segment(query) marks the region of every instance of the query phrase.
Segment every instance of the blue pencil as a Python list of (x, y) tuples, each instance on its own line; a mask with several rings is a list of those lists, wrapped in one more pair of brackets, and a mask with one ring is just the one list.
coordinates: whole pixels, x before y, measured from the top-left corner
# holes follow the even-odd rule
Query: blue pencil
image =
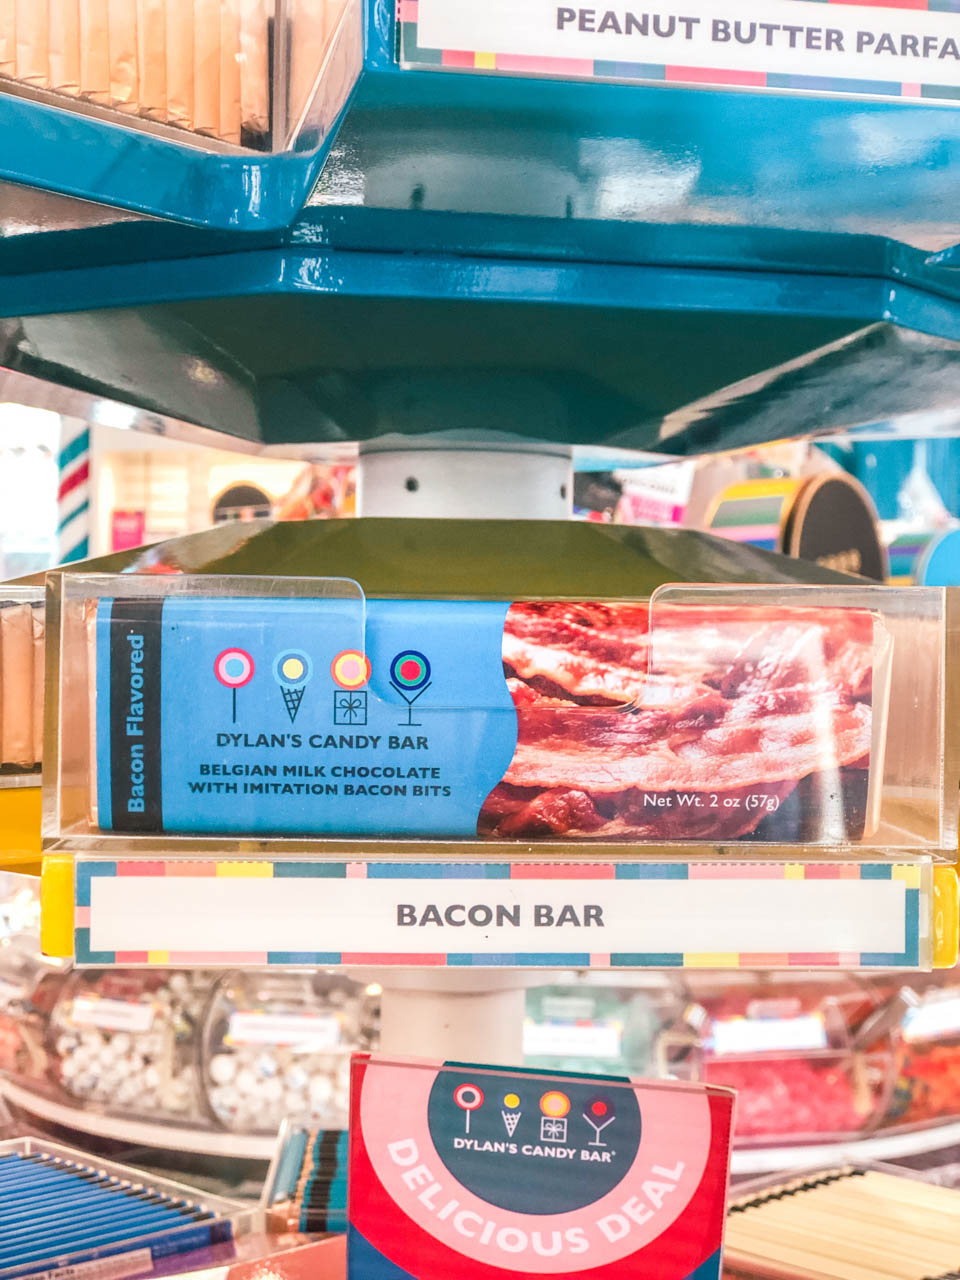
[(0, 1258), (0, 1265), (16, 1263), (23, 1254), (33, 1248), (42, 1246), (47, 1252), (52, 1242), (65, 1241), (76, 1241), (81, 1245), (94, 1244), (100, 1235), (122, 1227), (132, 1237), (197, 1221), (197, 1216), (182, 1212), (176, 1213), (161, 1207), (129, 1213), (115, 1209), (94, 1213), (83, 1214), (62, 1223), (58, 1229), (45, 1225), (26, 1227), (17, 1233), (5, 1233)]
[[(184, 1252), (230, 1238), (229, 1223), (214, 1223), (160, 1234), (133, 1241), (121, 1231), (109, 1239), (100, 1239), (95, 1245), (81, 1246), (72, 1250), (60, 1249), (55, 1255), (46, 1250), (36, 1252), (30, 1256), (18, 1258), (15, 1264), (0, 1270), (0, 1275), (6, 1279), (33, 1270), (43, 1270), (66, 1264), (79, 1265), (84, 1262), (133, 1249), (150, 1249), (153, 1260)], [(217, 1228), (227, 1227), (226, 1234)]]
[(83, 1198), (130, 1193), (139, 1194), (147, 1189), (140, 1184), (102, 1181), (80, 1181), (73, 1179), (19, 1187), (4, 1190), (0, 1199), (0, 1219), (16, 1209), (20, 1203), (39, 1205), (48, 1200), (75, 1198)]
[[(92, 1232), (80, 1224), (72, 1226), (63, 1233), (27, 1243), (23, 1248), (16, 1246), (0, 1251), (0, 1270), (33, 1260), (68, 1254), (81, 1249), (93, 1249), (101, 1245), (123, 1240), (142, 1239), (160, 1231), (170, 1232), (188, 1228), (199, 1219), (185, 1217), (175, 1223), (171, 1223), (168, 1216), (158, 1221), (150, 1219), (145, 1222), (144, 1229), (138, 1232), (134, 1230), (136, 1223), (123, 1217), (99, 1225)], [(214, 1215), (200, 1215), (199, 1220), (212, 1219)]]
[(40, 1215), (29, 1214), (20, 1225), (6, 1228), (0, 1240), (0, 1252), (5, 1250), (8, 1239), (21, 1236), (26, 1232), (49, 1229), (49, 1221), (65, 1224), (78, 1217), (87, 1223), (105, 1215), (153, 1213), (171, 1215), (182, 1215), (199, 1211), (198, 1206), (182, 1206), (161, 1202), (148, 1203), (130, 1197), (110, 1198), (71, 1206), (58, 1213), (51, 1208)]

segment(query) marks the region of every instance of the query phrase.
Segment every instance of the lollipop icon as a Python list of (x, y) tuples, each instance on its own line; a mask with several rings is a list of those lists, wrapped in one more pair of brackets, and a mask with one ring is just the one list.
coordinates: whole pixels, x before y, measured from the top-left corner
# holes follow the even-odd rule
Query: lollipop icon
[(413, 705), (430, 685), (431, 669), (430, 662), (423, 653), (413, 650), (406, 650), (396, 654), (389, 666), (390, 684), (408, 705), (408, 715), (407, 726), (414, 726), (418, 723), (412, 721)]
[(289, 650), (279, 654), (275, 659), (273, 669), (274, 676), (281, 689), (283, 700), (291, 722), (295, 721), (306, 686), (312, 674), (312, 665), (309, 658), (304, 652), (297, 650)]
[(471, 1083), (465, 1083), (458, 1086), (455, 1090), (453, 1096), (456, 1106), (465, 1112), (465, 1133), (470, 1134), (470, 1119), (472, 1112), (480, 1108), (484, 1101), (484, 1094), (481, 1088)]
[(214, 672), (217, 680), (232, 691), (232, 721), (236, 724), (237, 714), (237, 689), (245, 686), (252, 680), (255, 670), (255, 665), (250, 653), (238, 648), (229, 648), (219, 653), (214, 662)]

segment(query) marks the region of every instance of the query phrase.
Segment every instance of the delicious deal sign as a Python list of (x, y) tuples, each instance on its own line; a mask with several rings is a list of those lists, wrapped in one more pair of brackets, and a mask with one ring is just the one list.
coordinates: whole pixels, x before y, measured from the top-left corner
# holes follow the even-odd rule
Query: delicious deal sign
[(719, 1280), (734, 1096), (722, 1089), (601, 1077), (398, 1060), (358, 1054), (353, 1063), (349, 1161), (348, 1280), (479, 1280), (493, 1276), (523, 1280), (562, 1276), (593, 1280), (648, 1276), (663, 1280)]
[(810, 0), (668, 0), (650, 5), (610, 0), (399, 0), (403, 60), (408, 64), (452, 69), (769, 88), (799, 91), (955, 101), (960, 99), (960, 13), (952, 1), (904, 0), (823, 3)]

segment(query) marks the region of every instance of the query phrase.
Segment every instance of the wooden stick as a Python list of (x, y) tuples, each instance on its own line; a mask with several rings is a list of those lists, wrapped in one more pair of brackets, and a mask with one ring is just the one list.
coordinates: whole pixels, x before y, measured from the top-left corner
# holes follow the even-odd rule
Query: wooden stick
[[(789, 1269), (788, 1273), (800, 1280), (877, 1280), (874, 1268), (858, 1266), (855, 1262), (832, 1260), (827, 1263), (829, 1270), (823, 1270), (820, 1260), (811, 1257), (807, 1251), (794, 1248), (767, 1237), (757, 1239), (751, 1238), (744, 1242), (744, 1247), (731, 1246), (731, 1251), (737, 1259), (769, 1264), (780, 1264)], [(915, 1271), (902, 1273), (898, 1280), (921, 1280), (921, 1274)]]
[[(856, 1220), (851, 1221), (842, 1215), (800, 1212), (802, 1205), (793, 1212), (773, 1212), (781, 1206), (770, 1206), (757, 1212), (753, 1221), (746, 1214), (743, 1230), (753, 1236), (762, 1235), (769, 1239), (791, 1241), (799, 1247), (806, 1246), (812, 1255), (855, 1262), (872, 1258), (878, 1273), (897, 1277), (914, 1274), (917, 1263), (936, 1272), (946, 1272), (956, 1265), (960, 1251), (956, 1242), (929, 1242), (922, 1235), (906, 1234), (894, 1228), (883, 1230), (871, 1224), (867, 1230)], [(728, 1238), (740, 1238), (741, 1227), (730, 1223)]]
[(940, 1209), (931, 1210), (920, 1206), (881, 1200), (865, 1193), (856, 1192), (852, 1188), (844, 1190), (842, 1201), (836, 1201), (837, 1205), (855, 1214), (858, 1221), (883, 1227), (896, 1226), (912, 1234), (920, 1234), (927, 1238), (955, 1244), (960, 1248), (960, 1233), (957, 1226), (950, 1223)]
[(732, 1257), (798, 1280), (869, 1280), (872, 1276), (892, 1280), (921, 1280), (960, 1272), (960, 1196), (953, 1190), (873, 1170), (838, 1169), (794, 1179), (734, 1204), (727, 1226), (727, 1248)]

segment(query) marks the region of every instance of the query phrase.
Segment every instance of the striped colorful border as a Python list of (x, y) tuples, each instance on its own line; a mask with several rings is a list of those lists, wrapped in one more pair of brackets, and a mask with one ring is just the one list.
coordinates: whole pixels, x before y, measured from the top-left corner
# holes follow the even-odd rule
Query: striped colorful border
[[(323, 966), (370, 965), (421, 967), (695, 968), (776, 968), (799, 967), (877, 968), (918, 968), (920, 963), (920, 906), (921, 866), (901, 863), (776, 863), (639, 862), (611, 863), (418, 863), (299, 861), (226, 861), (177, 859), (144, 861), (77, 861), (75, 873), (74, 920), (74, 953), (77, 964), (95, 966), (150, 965), (167, 966), (226, 965), (249, 966), (286, 965)], [(899, 953), (700, 953), (688, 952), (591, 954), (586, 952), (476, 954), (472, 953), (430, 953), (419, 955), (367, 952), (200, 952), (152, 951), (94, 952), (90, 946), (91, 879), (116, 876), (178, 877), (186, 882), (197, 877), (426, 879), (757, 880), (901, 880), (905, 882), (905, 950)]]
[[(806, 76), (673, 65), (546, 57), (423, 48), (418, 43), (419, 0), (397, 0), (397, 20), (401, 37), (401, 63), (411, 66), (461, 71), (498, 72), (516, 75), (543, 75), (556, 78), (755, 88), (919, 100), (960, 101), (960, 87), (895, 81), (854, 80), (822, 76)], [(868, 7), (960, 13), (960, 0), (803, 0), (808, 3), (856, 4)]]

